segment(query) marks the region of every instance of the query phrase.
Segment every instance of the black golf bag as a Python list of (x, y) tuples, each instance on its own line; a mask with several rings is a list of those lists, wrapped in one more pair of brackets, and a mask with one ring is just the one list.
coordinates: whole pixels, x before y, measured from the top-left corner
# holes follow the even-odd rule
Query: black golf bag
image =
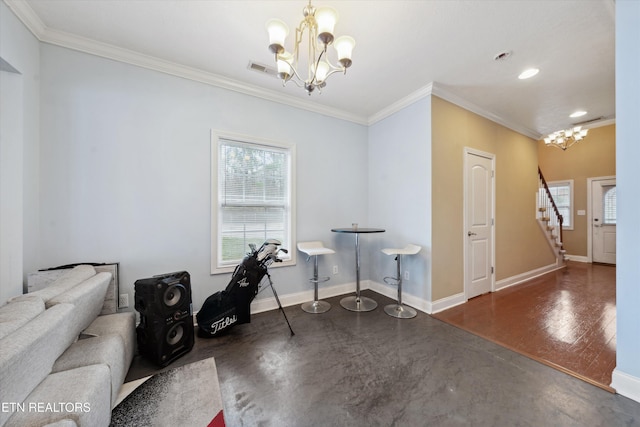
[[(265, 276), (268, 275), (268, 267), (274, 262), (282, 262), (277, 256), (279, 252), (288, 252), (284, 249), (278, 247), (282, 244), (278, 240), (268, 238), (258, 250), (254, 245), (250, 245), (251, 252), (246, 255), (242, 261), (235, 269), (231, 279), (225, 290), (217, 292), (207, 298), (196, 315), (198, 326), (198, 335), (202, 337), (213, 337), (221, 334), (236, 325), (250, 322), (250, 305), (261, 288), (260, 284)], [(280, 304), (269, 277), (269, 281), (276, 298)]]

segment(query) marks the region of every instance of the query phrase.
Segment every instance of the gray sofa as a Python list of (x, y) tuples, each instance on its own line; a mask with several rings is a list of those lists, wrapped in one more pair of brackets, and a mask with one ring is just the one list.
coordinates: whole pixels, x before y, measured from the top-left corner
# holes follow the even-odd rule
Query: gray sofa
[(135, 316), (132, 312), (104, 315), (100, 314), (111, 277), (110, 273), (97, 273), (92, 266), (82, 265), (70, 270), (45, 289), (12, 298), (0, 308), (0, 426), (108, 426), (113, 408), (133, 357), (135, 348)]

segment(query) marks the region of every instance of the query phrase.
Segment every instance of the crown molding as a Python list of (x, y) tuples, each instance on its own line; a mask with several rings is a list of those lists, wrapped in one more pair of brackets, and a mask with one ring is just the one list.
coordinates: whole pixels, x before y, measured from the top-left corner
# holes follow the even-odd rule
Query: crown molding
[(456, 94), (436, 83), (433, 84), (433, 94), (445, 100), (499, 124), (512, 130), (536, 140), (540, 140), (540, 135), (538, 132), (505, 119), (487, 110), (480, 107)]
[(364, 117), (344, 111), (333, 108), (311, 103), (292, 96), (261, 88), (211, 73), (126, 49), (56, 30), (47, 29), (42, 38), (43, 42), (144, 68), (237, 92), (267, 100), (277, 102), (297, 108), (365, 125), (367, 121)]
[(436, 82), (432, 82), (373, 115), (369, 117), (368, 125), (371, 125), (405, 108), (415, 102), (431, 95), (435, 95), (458, 106), (488, 119), (517, 132), (534, 139), (539, 140), (541, 136), (538, 132), (522, 126), (516, 123), (507, 120), (487, 110), (482, 108), (454, 93), (446, 89)]
[(403, 98), (374, 114), (370, 116), (367, 124), (370, 125), (374, 124), (388, 117), (397, 112), (422, 99), (429, 96), (433, 93), (433, 89), (434, 83), (432, 82)]
[(35, 37), (42, 41), (42, 36), (45, 32), (47, 28), (42, 21), (28, 4), (26, 1), (10, 0), (4, 0), (4, 2), (9, 8), (18, 18), (32, 33)]
[(183, 78), (214, 86), (282, 104), (363, 125), (367, 125), (368, 121), (366, 117), (334, 108), (312, 103), (292, 96), (241, 82), (197, 69), (105, 43), (46, 27), (40, 19), (25, 1), (13, 0), (3, 0), (7, 5), (34, 35), (42, 42), (78, 51)]
[(367, 126), (374, 124), (426, 97), (434, 95), (524, 135), (539, 140), (542, 136), (537, 132), (507, 120), (491, 112), (480, 107), (434, 82), (430, 83), (374, 114), (368, 117), (306, 101), (289, 95), (248, 84), (190, 67), (90, 39), (48, 28), (25, 1), (15, 0), (3, 0), (13, 12), (40, 41), (113, 60), (214, 86), (316, 113)]

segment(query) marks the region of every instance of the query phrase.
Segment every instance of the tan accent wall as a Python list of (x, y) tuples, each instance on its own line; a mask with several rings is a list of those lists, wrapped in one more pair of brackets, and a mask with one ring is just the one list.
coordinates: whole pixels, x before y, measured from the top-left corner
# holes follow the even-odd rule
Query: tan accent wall
[(463, 149), (467, 147), (494, 154), (496, 159), (496, 215), (495, 219), (496, 281), (522, 274), (554, 263), (555, 258), (535, 218), (535, 196), (537, 189), (537, 145), (536, 141), (432, 95), (432, 177), (433, 181), (432, 200), (432, 302), (464, 292)]
[(609, 125), (589, 130), (584, 140), (569, 148), (565, 151), (551, 147), (547, 147), (542, 140), (538, 142), (538, 157), (541, 170), (547, 181), (574, 180), (574, 207), (573, 211), (574, 229), (563, 231), (564, 246), (568, 255), (587, 256), (587, 216), (577, 216), (577, 210), (587, 210), (587, 178), (616, 175), (615, 154), (615, 125)]

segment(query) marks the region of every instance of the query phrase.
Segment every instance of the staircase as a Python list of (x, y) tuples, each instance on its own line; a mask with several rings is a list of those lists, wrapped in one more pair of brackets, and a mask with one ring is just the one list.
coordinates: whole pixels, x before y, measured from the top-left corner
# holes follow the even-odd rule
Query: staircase
[(537, 220), (546, 237), (549, 244), (556, 257), (558, 266), (563, 265), (566, 260), (566, 251), (563, 246), (562, 239), (562, 228), (563, 218), (558, 209), (554, 201), (544, 177), (539, 167), (538, 169), (539, 187), (537, 197)]

